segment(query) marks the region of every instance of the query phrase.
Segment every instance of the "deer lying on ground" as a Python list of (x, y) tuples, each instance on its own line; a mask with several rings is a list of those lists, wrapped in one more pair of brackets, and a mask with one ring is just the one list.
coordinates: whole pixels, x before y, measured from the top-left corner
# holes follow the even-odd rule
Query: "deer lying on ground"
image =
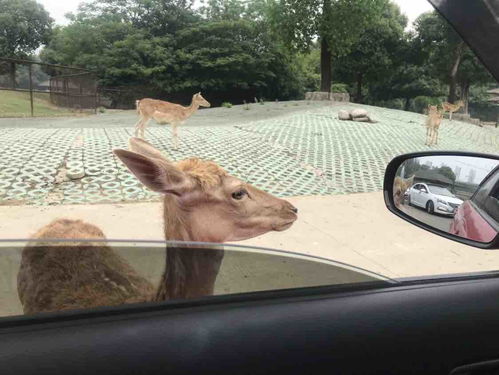
[(428, 117), (426, 121), (426, 128), (427, 128), (425, 145), (430, 146), (434, 144), (438, 144), (438, 137), (439, 129), (443, 116), (443, 111), (441, 111), (435, 106), (430, 105), (428, 108)]
[(446, 102), (442, 103), (443, 113), (444, 114), (446, 113), (444, 112), (449, 112), (449, 120), (452, 121), (452, 115), (453, 113), (458, 111), (460, 108), (464, 106), (464, 104), (463, 100), (459, 100), (454, 104)]
[(135, 136), (138, 137), (145, 138), (145, 127), (152, 118), (159, 124), (171, 124), (172, 128), (174, 149), (178, 149), (178, 126), (182, 124), (200, 108), (198, 107), (210, 107), (210, 103), (203, 98), (200, 92), (193, 96), (190, 106), (186, 107), (165, 101), (147, 98), (136, 101), (136, 105), (137, 111), (140, 117), (135, 126)]
[[(297, 209), (287, 201), (277, 198), (230, 175), (214, 162), (193, 158), (173, 163), (166, 159), (161, 152), (145, 141), (133, 137), (130, 141), (130, 151), (114, 150), (115, 154), (145, 186), (152, 190), (163, 194), (164, 218), (164, 231), (166, 240), (220, 243), (248, 239), (272, 231), (283, 231), (291, 227), (297, 216)], [(213, 294), (215, 283), (224, 254), (222, 250), (171, 247), (167, 247), (165, 270), (153, 296), (149, 297), (150, 289), (144, 280), (138, 280), (136, 275), (126, 266), (116, 253), (112, 253), (103, 267), (97, 260), (105, 258), (103, 252), (109, 253), (104, 246), (83, 249), (76, 252), (70, 246), (57, 249), (62, 256), (60, 261), (45, 255), (52, 252), (49, 247), (27, 247), (23, 250), (18, 285), (25, 312), (53, 311), (65, 308), (89, 307), (149, 300), (160, 301), (170, 299), (199, 297)], [(37, 233), (39, 238), (48, 238), (46, 233), (69, 240), (86, 234), (82, 228), (87, 224), (78, 221), (69, 226), (67, 221), (61, 220), (56, 224), (61, 230), (50, 232), (50, 227)], [(114, 274), (123, 276), (121, 282), (112, 281), (119, 285), (117, 290), (110, 289), (107, 298), (104, 292), (92, 303), (91, 296), (94, 290), (102, 290), (110, 281), (106, 271), (109, 267)], [(85, 267), (79, 268), (80, 256), (96, 258), (94, 265), (98, 270), (92, 273)], [(128, 284), (127, 277), (135, 287), (135, 292), (126, 294), (118, 290), (123, 284)], [(78, 291), (88, 289), (89, 297), (82, 297), (80, 292), (71, 293), (70, 284)], [(98, 231), (93, 237), (103, 238), (102, 232)], [(96, 252), (92, 256), (85, 252)], [(57, 287), (59, 279), (62, 287)]]

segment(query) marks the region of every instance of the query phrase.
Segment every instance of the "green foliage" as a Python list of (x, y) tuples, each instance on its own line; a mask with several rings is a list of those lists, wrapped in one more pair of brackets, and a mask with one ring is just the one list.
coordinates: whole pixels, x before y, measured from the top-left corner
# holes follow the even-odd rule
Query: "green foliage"
[(415, 112), (422, 113), (426, 113), (428, 106), (431, 105), (440, 106), (442, 102), (442, 98), (436, 97), (422, 96), (418, 96), (413, 99), (412, 104), (413, 107), (410, 109)]
[(233, 104), (232, 106), (232, 103), (228, 102), (223, 102), (221, 105), (221, 107), (228, 108), (232, 108)]
[(281, 0), (270, 2), (270, 16), (276, 30), (282, 39), (290, 46), (299, 50), (307, 50), (312, 46), (317, 35), (327, 40), (334, 56), (339, 56), (347, 54), (358, 40), (362, 31), (370, 21), (379, 16), (386, 0), (359, 0), (355, 1), (347, 0)]
[(292, 66), (296, 75), (303, 92), (315, 91), (319, 91), (321, 77), (320, 72), (320, 48), (314, 47), (307, 52), (302, 52), (294, 54), (294, 62)]
[(454, 182), (456, 181), (456, 176), (451, 167), (444, 165), (440, 166), (442, 167), (434, 168), (434, 169), (436, 172), (448, 178)]
[(106, 109), (107, 108), (100, 106), (97, 108), (97, 112), (102, 114), (103, 113), (107, 112), (106, 111)]
[(235, 97), (247, 96), (253, 94), (270, 98), (279, 98), (286, 99), (299, 94), (300, 85), (292, 66), (290, 56), (272, 40), (271, 36), (260, 24), (243, 20), (237, 21), (223, 21), (205, 22), (183, 30), (177, 34), (176, 42), (177, 46), (176, 57), (176, 77), (174, 91), (203, 91), (232, 92)]
[(402, 110), (404, 110), (405, 106), (405, 100), (401, 98), (394, 98), (396, 99), (382, 100), (373, 102), (372, 104), (382, 107), (393, 109)]
[(407, 24), (407, 18), (402, 15), (398, 6), (386, 0), (383, 9), (383, 16), (372, 21), (362, 32), (357, 43), (352, 48), (350, 52), (341, 58), (336, 60), (335, 69), (335, 74), (350, 84), (355, 84), (356, 90), (355, 96), (357, 101), (361, 103), (365, 86), (369, 92), (369, 86), (375, 85), (385, 80), (401, 62), (400, 57), (406, 42), (404, 33), (404, 29)]
[[(358, 41), (362, 33), (371, 21), (380, 17), (382, 10), (388, 0), (281, 0), (269, 1), (269, 16), (275, 32), (288, 47), (300, 51), (308, 51), (315, 43), (315, 39), (319, 37), (324, 54), (324, 61), (329, 60), (333, 57), (340, 57), (348, 54)], [(322, 80), (330, 85), (330, 72), (321, 71)]]
[(199, 21), (199, 17), (195, 13), (192, 8), (192, 0), (94, 0), (90, 2), (81, 3), (76, 13), (69, 16), (73, 22), (92, 23), (98, 20), (102, 22), (119, 23), (133, 26), (135, 29), (139, 29), (145, 31), (152, 36), (162, 37), (168, 34), (174, 34), (179, 30)]
[(348, 85), (344, 83), (334, 83), (332, 86), (332, 92), (335, 93), (348, 93)]
[(33, 0), (0, 0), (0, 55), (8, 57), (17, 57), (24, 58), (31, 54), (41, 45), (47, 43), (50, 37), (53, 20), (49, 16), (49, 15), (42, 5)]

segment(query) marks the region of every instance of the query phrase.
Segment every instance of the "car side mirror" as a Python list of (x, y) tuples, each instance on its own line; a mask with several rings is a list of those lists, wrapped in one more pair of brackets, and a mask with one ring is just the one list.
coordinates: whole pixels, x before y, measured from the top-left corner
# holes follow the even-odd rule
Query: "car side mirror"
[[(392, 213), (409, 222), (433, 233), (458, 242), (484, 249), (499, 249), (499, 156), (474, 153), (440, 151), (442, 152), (424, 152), (401, 155), (392, 160), (387, 166), (384, 182), (384, 197), (387, 207)], [(428, 187), (425, 194), (417, 194), (409, 187), (421, 182)]]

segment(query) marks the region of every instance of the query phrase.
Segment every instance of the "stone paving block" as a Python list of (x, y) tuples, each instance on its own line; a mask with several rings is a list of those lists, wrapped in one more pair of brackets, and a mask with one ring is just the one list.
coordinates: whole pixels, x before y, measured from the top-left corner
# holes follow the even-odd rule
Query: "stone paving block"
[[(278, 196), (337, 194), (378, 191), (382, 189), (384, 170), (388, 162), (395, 156), (403, 153), (433, 149), (462, 150), (493, 153), (499, 153), (499, 129), (490, 127), (483, 128), (462, 122), (443, 120), (440, 131), (439, 144), (431, 148), (425, 145), (425, 115), (376, 107), (346, 104), (339, 106), (317, 108), (267, 120), (222, 127), (180, 127), (180, 149), (174, 150), (169, 126), (149, 128), (146, 134), (147, 140), (160, 149), (172, 160), (180, 160), (189, 157), (198, 157), (215, 161), (232, 174)], [(116, 148), (127, 148), (129, 137), (133, 135), (133, 128), (35, 129), (1, 128), (0, 133), (0, 201), (14, 200), (35, 205), (93, 203), (158, 200), (159, 195), (143, 187), (111, 151)], [(376, 124), (340, 121), (337, 117), (338, 109), (364, 108), (380, 122)]]

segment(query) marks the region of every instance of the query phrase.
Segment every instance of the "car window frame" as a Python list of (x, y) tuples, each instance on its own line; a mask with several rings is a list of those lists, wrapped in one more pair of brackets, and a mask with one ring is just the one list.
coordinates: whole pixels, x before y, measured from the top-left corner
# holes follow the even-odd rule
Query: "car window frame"
[[(487, 175), (473, 195), (470, 199), (470, 203), (479, 215), (494, 229), (499, 232), (499, 220), (494, 219), (488, 211), (483, 207), (487, 198), (496, 199), (499, 203), (499, 200), (491, 195), (496, 194), (499, 190), (499, 165)], [(484, 191), (481, 188), (487, 185), (487, 184), (492, 181), (492, 187), (486, 187), (485, 193), (483, 195), (483, 199), (477, 199), (478, 195)]]

